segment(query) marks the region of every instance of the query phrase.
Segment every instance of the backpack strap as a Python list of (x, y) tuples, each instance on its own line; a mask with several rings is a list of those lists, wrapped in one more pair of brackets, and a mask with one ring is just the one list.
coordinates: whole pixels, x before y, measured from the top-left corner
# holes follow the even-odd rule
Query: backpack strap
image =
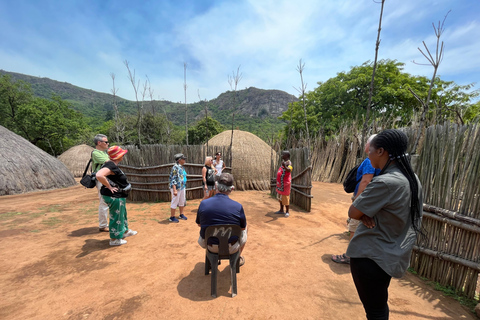
[(85, 176), (88, 170), (88, 168), (92, 162), (92, 157), (93, 151), (92, 151), (90, 160), (89, 161), (86, 166), (86, 167), (82, 176), (83, 177)]

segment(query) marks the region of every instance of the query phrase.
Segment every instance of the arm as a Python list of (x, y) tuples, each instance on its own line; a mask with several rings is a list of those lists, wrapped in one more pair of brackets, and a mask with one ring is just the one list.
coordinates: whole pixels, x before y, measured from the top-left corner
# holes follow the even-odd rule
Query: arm
[(96, 173), (96, 177), (98, 181), (99, 181), (108, 189), (113, 193), (119, 190), (117, 189), (119, 188), (113, 187), (111, 186), (108, 181), (106, 177), (106, 176), (114, 174), (113, 173), (110, 169), (106, 168), (102, 168)]
[(205, 166), (202, 169), (202, 177), (204, 184), (204, 188), (207, 189), (208, 189), (207, 183), (206, 180), (206, 174), (207, 170)]
[(371, 228), (375, 227), (375, 223), (374, 219), (366, 215), (359, 210), (355, 207), (352, 204), (349, 209), (348, 213), (349, 217), (353, 219), (360, 220), (367, 228)]
[(358, 187), (357, 193), (355, 197), (356, 198), (361, 194), (369, 183), (370, 183), (374, 176), (374, 174), (364, 174), (359, 184), (359, 189)]

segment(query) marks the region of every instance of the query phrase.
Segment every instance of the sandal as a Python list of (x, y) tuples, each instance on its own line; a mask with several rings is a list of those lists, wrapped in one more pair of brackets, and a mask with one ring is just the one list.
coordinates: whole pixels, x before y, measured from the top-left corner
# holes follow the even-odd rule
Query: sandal
[(337, 262), (335, 263), (346, 264), (350, 264), (350, 259), (345, 253), (341, 255), (332, 255), (332, 261)]

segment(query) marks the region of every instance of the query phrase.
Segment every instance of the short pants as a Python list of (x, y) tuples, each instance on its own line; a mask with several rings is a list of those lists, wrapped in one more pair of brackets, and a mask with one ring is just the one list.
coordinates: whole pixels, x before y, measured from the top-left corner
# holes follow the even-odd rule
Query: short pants
[(277, 198), (281, 203), (282, 205), (289, 206), (290, 200), (290, 196), (288, 195), (281, 195), (277, 193)]
[[(239, 240), (233, 244), (229, 244), (229, 253), (232, 254), (238, 251), (242, 245), (243, 246), (247, 241), (247, 229), (243, 230), (242, 229), (242, 234)], [(208, 250), (213, 253), (218, 253), (218, 245), (208, 245)], [(198, 243), (201, 247), (205, 249), (206, 248), (205, 243), (205, 239), (200, 236), (199, 235)]]

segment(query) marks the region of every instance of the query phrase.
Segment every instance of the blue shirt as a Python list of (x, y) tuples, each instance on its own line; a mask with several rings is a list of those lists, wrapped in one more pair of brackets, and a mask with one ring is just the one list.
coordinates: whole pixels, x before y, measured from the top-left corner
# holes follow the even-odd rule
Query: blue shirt
[(366, 158), (361, 164), (357, 170), (356, 180), (360, 182), (356, 185), (354, 192), (354, 196), (356, 196), (358, 191), (359, 185), (362, 178), (364, 174), (372, 174), (375, 176), (379, 175), (381, 171), (381, 169), (376, 169), (372, 166), (369, 158)]
[(226, 194), (218, 193), (216, 195), (210, 198), (203, 200), (200, 204), (197, 212), (196, 223), (201, 225), (200, 236), (204, 238), (207, 227), (214, 225), (218, 225), (231, 224), (238, 225), (242, 228), (246, 228), (246, 218), (242, 204), (230, 199)]

